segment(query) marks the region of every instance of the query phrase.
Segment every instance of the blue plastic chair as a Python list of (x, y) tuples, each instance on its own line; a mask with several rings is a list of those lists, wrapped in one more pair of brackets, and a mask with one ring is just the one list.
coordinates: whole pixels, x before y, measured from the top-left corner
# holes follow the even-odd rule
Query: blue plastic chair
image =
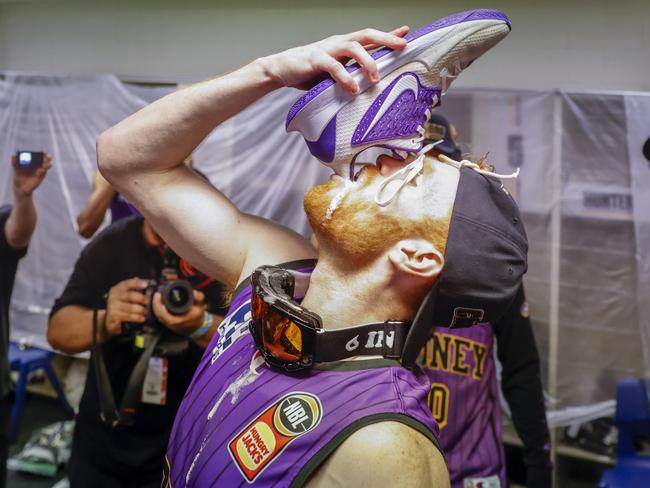
[(15, 370), (19, 371), (19, 376), (16, 388), (16, 398), (12, 409), (10, 438), (12, 443), (16, 441), (20, 424), (29, 374), (35, 370), (43, 369), (52, 385), (67, 415), (73, 416), (74, 413), (66, 398), (65, 394), (57, 377), (52, 367), (51, 362), (54, 353), (46, 350), (34, 347), (22, 349), (15, 343), (10, 342), (9, 353), (9, 361), (11, 370)]
[(637, 454), (634, 443), (636, 438), (650, 440), (650, 386), (647, 381), (639, 379), (621, 379), (617, 385), (617, 400), (615, 421), (618, 428), (617, 460), (614, 468), (605, 471), (599, 483), (598, 488), (611, 488), (650, 487), (650, 456)]

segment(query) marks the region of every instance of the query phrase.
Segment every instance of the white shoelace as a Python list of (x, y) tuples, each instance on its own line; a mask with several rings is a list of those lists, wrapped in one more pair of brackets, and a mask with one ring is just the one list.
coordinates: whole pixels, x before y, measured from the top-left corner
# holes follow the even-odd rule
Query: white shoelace
[[(418, 151), (416, 159), (398, 171), (386, 178), (380, 185), (375, 195), (375, 203), (382, 207), (389, 205), (396, 197), (403, 187), (410, 183), (413, 180), (422, 172), (424, 158), (426, 153), (442, 141), (441, 140), (431, 144), (425, 145)], [(390, 183), (401, 180), (401, 184), (385, 199), (381, 201), (381, 195)]]
[[(444, 141), (442, 139), (424, 146), (418, 151), (416, 159), (397, 172), (385, 179), (379, 187), (375, 195), (375, 203), (380, 206), (384, 207), (390, 204), (405, 185), (409, 184), (413, 180), (420, 174), (423, 168), (423, 162), (425, 154), (434, 147)], [(401, 179), (403, 181), (388, 198), (384, 200), (380, 199), (382, 193), (391, 182)], [(419, 136), (411, 141), (415, 144), (422, 142), (425, 137), (425, 130), (424, 125), (419, 125), (416, 130)], [(425, 111), (425, 121), (429, 120), (431, 116), (431, 111), (428, 107)], [(399, 156), (406, 158), (408, 154), (404, 151), (398, 151)], [(432, 106), (436, 105), (438, 98), (435, 94), (432, 101)]]
[(487, 175), (501, 179), (515, 179), (519, 176), (520, 169), (518, 168), (512, 173), (507, 175), (481, 169), (479, 165), (469, 160), (465, 160), (457, 161), (443, 154), (439, 154), (438, 157), (439, 161), (453, 166), (460, 170), (463, 166), (469, 167), (477, 172), (482, 174)]
[[(375, 203), (382, 207), (389, 205), (403, 188), (417, 177), (422, 171), (424, 158), (427, 152), (437, 145), (444, 141), (441, 139), (433, 143), (423, 146), (417, 153), (416, 159), (395, 173), (386, 178), (380, 185), (375, 195)], [(505, 175), (481, 169), (479, 165), (471, 161), (465, 159), (457, 161), (445, 155), (441, 154), (437, 156), (439, 161), (453, 166), (459, 170), (463, 167), (468, 167), (479, 173), (502, 179), (516, 179), (519, 174), (519, 168), (511, 174)], [(401, 180), (401, 184), (385, 199), (381, 199), (382, 194), (392, 182)], [(414, 142), (421, 142), (424, 138), (424, 127), (418, 127), (418, 131), (420, 138), (414, 140)], [(427, 121), (429, 118), (430, 113), (427, 109)]]

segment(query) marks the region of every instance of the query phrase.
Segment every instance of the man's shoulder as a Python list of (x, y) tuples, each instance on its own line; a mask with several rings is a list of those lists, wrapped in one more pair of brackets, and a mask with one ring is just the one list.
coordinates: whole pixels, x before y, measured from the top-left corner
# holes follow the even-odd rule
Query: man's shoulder
[(329, 485), (333, 479), (344, 479), (352, 486), (393, 487), (391, 486), (410, 487), (430, 486), (443, 488), (449, 486), (449, 477), (444, 459), (437, 445), (425, 435), (404, 423), (396, 421), (382, 421), (361, 428), (344, 441), (329, 457), (306, 484), (306, 488), (321, 488)]

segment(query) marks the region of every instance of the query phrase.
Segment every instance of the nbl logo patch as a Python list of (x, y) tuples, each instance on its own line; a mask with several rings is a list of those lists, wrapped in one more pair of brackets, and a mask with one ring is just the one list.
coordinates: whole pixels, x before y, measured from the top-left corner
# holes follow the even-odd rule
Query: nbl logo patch
[(282, 397), (267, 408), (241, 431), (229, 444), (229, 451), (239, 470), (249, 483), (253, 482), (272, 461), (280, 455), (286, 446), (298, 437), (314, 429), (321, 421), (323, 412), (321, 403), (318, 397), (312, 394), (303, 392), (292, 392)]

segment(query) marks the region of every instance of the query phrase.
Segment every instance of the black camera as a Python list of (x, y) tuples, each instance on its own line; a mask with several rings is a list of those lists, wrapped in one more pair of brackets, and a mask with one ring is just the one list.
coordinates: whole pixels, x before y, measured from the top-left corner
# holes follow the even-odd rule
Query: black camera
[(151, 329), (155, 330), (163, 327), (155, 316), (153, 309), (153, 297), (156, 292), (160, 292), (162, 303), (169, 312), (174, 315), (182, 315), (189, 311), (194, 303), (193, 287), (189, 280), (183, 278), (179, 268), (179, 257), (172, 251), (168, 249), (165, 253), (163, 268), (157, 280), (150, 280), (148, 285), (143, 292), (146, 298), (146, 318), (143, 324), (131, 323), (122, 323), (122, 334), (127, 335), (141, 332), (145, 329)]
[(18, 169), (27, 170), (31, 170), (36, 169), (42, 166), (44, 159), (44, 152), (30, 151), (20, 150), (16, 152), (16, 157)]

